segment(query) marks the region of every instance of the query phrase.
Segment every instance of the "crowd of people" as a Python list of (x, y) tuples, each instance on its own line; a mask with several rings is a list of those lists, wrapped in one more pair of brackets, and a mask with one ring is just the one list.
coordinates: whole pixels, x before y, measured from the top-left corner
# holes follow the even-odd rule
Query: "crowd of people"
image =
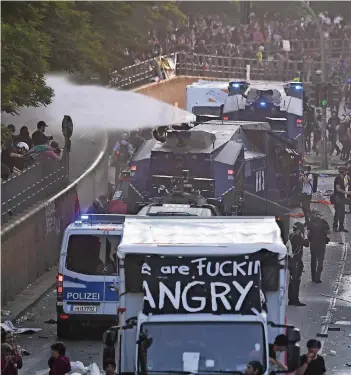
[[(337, 110), (332, 110), (331, 115), (327, 122), (327, 130), (328, 148), (329, 156), (335, 155), (340, 157), (340, 159), (345, 161), (349, 160), (351, 149), (351, 118), (350, 114), (344, 114), (340, 117)], [(322, 135), (323, 121), (321, 110), (318, 108), (312, 112), (311, 116), (308, 120), (304, 129), (305, 153), (308, 155), (315, 151), (317, 156), (320, 155)]]
[[(248, 25), (241, 25), (234, 22), (229, 23), (222, 20), (220, 16), (205, 17), (200, 15), (189, 17), (185, 25), (175, 25), (170, 21), (168, 33), (159, 35), (155, 32), (150, 33), (148, 44), (150, 48), (149, 52), (136, 53), (125, 49), (125, 54), (129, 64), (134, 64), (160, 55), (178, 52), (250, 58), (259, 57), (261, 51), (263, 59), (282, 60), (286, 59), (300, 61), (311, 59), (315, 61), (319, 59), (319, 34), (315, 24), (310, 16), (297, 19), (281, 19), (276, 15), (257, 15), (251, 12)], [(333, 57), (338, 58), (344, 53), (348, 51), (347, 42), (351, 40), (351, 26), (345, 22), (341, 16), (330, 18), (327, 13), (323, 13), (318, 16), (324, 32), (325, 40), (330, 48), (329, 52), (333, 51)], [(283, 45), (284, 40), (290, 41), (290, 50), (289, 55)]]
[(46, 136), (45, 131), (48, 126), (44, 121), (39, 121), (37, 125), (37, 129), (31, 136), (27, 126), (22, 126), (17, 135), (15, 126), (11, 124), (6, 127), (10, 135), (5, 141), (2, 141), (1, 150), (1, 177), (2, 181), (6, 181), (12, 176), (20, 173), (34, 163), (40, 160), (49, 159), (60, 161), (62, 157), (62, 150), (52, 136)]

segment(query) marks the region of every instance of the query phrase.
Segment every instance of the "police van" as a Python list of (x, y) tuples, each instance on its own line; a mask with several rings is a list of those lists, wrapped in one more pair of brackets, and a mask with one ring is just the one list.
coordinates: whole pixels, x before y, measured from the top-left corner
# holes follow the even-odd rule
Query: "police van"
[(124, 216), (118, 215), (82, 215), (79, 220), (71, 224), (66, 228), (62, 242), (59, 263), (59, 269), (57, 277), (57, 334), (60, 338), (68, 336), (74, 326), (78, 326), (84, 323), (104, 325), (110, 325), (116, 323), (118, 304), (118, 287), (119, 278), (117, 272), (116, 255), (118, 247), (122, 239)]

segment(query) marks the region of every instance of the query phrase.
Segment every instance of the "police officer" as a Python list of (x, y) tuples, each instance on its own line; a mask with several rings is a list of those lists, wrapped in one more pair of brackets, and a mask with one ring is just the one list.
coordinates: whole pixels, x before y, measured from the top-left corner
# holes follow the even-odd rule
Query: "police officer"
[(292, 81), (295, 82), (302, 82), (301, 77), (301, 73), (299, 72), (298, 71)]
[(349, 199), (351, 195), (351, 191), (347, 191), (348, 184), (348, 180), (346, 177), (346, 173), (347, 171), (346, 166), (339, 166), (339, 174), (334, 180), (334, 184), (333, 203), (335, 208), (335, 212), (333, 224), (333, 231), (348, 232), (344, 227), (345, 213), (345, 205), (350, 203)]
[(299, 301), (299, 292), (301, 280), (302, 273), (304, 267), (302, 259), (303, 255), (303, 247), (308, 247), (309, 243), (307, 239), (304, 238), (304, 224), (300, 222), (296, 222), (293, 226), (293, 232), (289, 236), (290, 244), (291, 242), (292, 253), (289, 259), (289, 268), (290, 276), (288, 292), (289, 305), (294, 306), (305, 306), (307, 305)]
[(312, 210), (311, 220), (307, 227), (308, 231), (308, 239), (310, 243), (311, 259), (311, 272), (312, 282), (317, 283), (321, 283), (321, 274), (323, 269), (323, 265), (325, 256), (326, 245), (329, 241), (328, 235), (330, 232), (330, 228), (328, 222), (324, 219), (322, 217), (321, 213), (317, 210)]

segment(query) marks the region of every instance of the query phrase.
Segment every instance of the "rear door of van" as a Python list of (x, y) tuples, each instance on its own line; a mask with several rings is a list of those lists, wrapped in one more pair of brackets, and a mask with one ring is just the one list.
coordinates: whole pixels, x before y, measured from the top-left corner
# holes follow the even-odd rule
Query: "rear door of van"
[[(75, 231), (69, 234), (66, 239), (66, 252), (61, 253), (61, 257), (64, 257), (60, 263), (61, 267), (60, 272), (63, 278), (63, 312), (69, 315), (83, 316), (84, 320), (89, 320), (89, 315), (92, 315), (91, 320), (96, 316), (106, 315), (107, 311), (105, 307), (106, 299), (113, 300), (107, 287), (118, 282), (117, 277), (117, 269), (115, 255), (111, 254), (112, 250), (111, 242), (115, 243), (119, 244), (121, 236), (121, 231), (108, 231)], [(117, 293), (115, 287), (114, 294), (114, 304), (117, 305)], [(113, 315), (117, 314), (115, 306)], [(110, 242), (108, 239), (110, 237), (114, 239)]]

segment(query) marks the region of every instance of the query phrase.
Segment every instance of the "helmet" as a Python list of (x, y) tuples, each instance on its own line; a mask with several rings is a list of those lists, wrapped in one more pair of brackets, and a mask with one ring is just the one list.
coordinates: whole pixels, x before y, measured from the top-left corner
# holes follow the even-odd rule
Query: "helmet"
[(259, 46), (259, 51), (262, 52), (264, 51), (264, 46)]
[(319, 75), (323, 72), (320, 70), (316, 70), (316, 74)]
[(23, 148), (27, 150), (28, 151), (29, 151), (29, 147), (27, 143), (23, 142), (19, 142), (17, 145), (18, 148)]
[(311, 216), (314, 217), (322, 217), (322, 215), (317, 209), (313, 209), (311, 212)]
[(293, 230), (294, 232), (297, 231), (302, 231), (304, 228), (304, 224), (300, 222), (295, 222), (293, 226)]

